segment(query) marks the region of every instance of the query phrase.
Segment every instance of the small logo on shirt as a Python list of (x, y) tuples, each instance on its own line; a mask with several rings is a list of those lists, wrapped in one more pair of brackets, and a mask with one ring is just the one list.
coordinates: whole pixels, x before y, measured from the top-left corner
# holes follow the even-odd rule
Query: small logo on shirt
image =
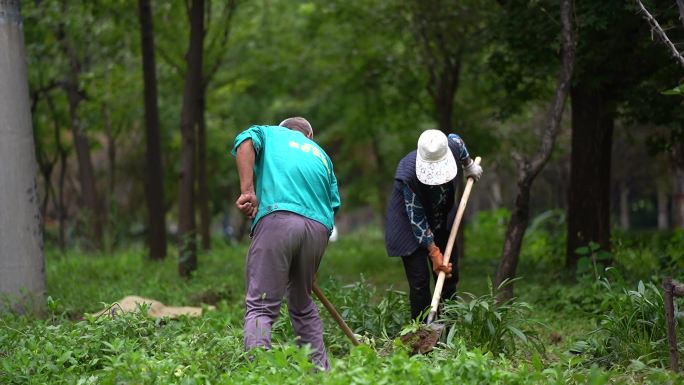
[(308, 143), (301, 144), (295, 141), (290, 141), (289, 144), (290, 148), (295, 148), (300, 150), (306, 153), (310, 153), (321, 160), (323, 164), (330, 174), (330, 169), (327, 161), (323, 153), (317, 148)]

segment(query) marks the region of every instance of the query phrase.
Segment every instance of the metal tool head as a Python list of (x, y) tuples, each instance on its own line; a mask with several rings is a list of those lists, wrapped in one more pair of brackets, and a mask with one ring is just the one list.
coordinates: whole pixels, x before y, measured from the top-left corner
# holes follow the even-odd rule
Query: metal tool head
[(411, 354), (424, 354), (432, 351), (439, 341), (442, 332), (444, 328), (444, 324), (432, 323), (415, 332), (409, 333), (399, 338), (403, 344), (411, 348)]

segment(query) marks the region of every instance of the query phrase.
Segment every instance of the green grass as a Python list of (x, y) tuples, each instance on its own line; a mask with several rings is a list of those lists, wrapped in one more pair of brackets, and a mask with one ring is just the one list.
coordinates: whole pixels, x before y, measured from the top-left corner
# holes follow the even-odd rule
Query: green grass
[[(658, 362), (632, 366), (620, 361), (614, 365), (592, 366), (592, 356), (572, 354), (568, 351), (599, 325), (603, 311), (619, 317), (619, 309), (605, 305), (606, 295), (589, 283), (565, 283), (560, 272), (549, 267), (549, 261), (540, 269), (540, 259), (525, 257), (518, 270), (523, 279), (515, 283), (518, 297), (532, 307), (515, 320), (515, 326), (533, 332), (545, 348), (543, 353), (528, 349), (503, 349), (499, 355), (482, 350), (489, 344), (468, 337), (466, 330), (458, 330), (430, 355), (410, 357), (394, 338), (408, 321), (406, 286), (401, 259), (386, 257), (380, 230), (370, 229), (342, 236), (340, 241), (329, 244), (317, 281), (366, 345), (353, 349), (331, 318), (320, 308), (324, 319), (325, 337), (333, 368), (330, 373), (317, 373), (307, 360), (305, 350), (296, 348), (284, 308), (273, 330), (274, 350), (254, 353), (253, 361), (248, 360), (242, 348), (245, 244), (230, 246), (218, 241), (211, 252), (200, 255), (199, 268), (191, 280), (178, 279), (175, 257), (159, 262), (146, 261), (140, 245), (106, 255), (93, 255), (73, 250), (62, 256), (48, 248), (46, 266), (51, 309), (46, 319), (29, 316), (3, 315), (0, 319), (0, 383), (113, 384), (277, 383), (290, 384), (433, 384), (446, 382), (520, 384), (684, 383), (683, 378), (668, 372)], [(465, 319), (469, 303), (493, 303), (488, 294), (488, 280), (496, 268), (497, 257), (491, 244), (499, 235), (491, 232), (483, 239), (470, 235), (470, 254), (460, 262), (460, 291), (473, 293), (473, 299), (460, 302), (460, 312), (454, 312), (454, 326)], [(138, 313), (98, 318), (88, 315), (129, 294), (153, 298), (172, 306), (216, 304), (216, 311), (206, 311), (202, 317), (157, 320)], [(482, 313), (485, 318), (494, 313)]]

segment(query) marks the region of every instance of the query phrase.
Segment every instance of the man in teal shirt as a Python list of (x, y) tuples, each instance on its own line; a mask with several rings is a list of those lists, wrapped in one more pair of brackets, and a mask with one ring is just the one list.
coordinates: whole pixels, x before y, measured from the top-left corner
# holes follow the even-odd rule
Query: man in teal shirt
[(321, 261), (334, 222), (333, 218), (340, 206), (340, 199), (332, 163), (329, 157), (313, 140), (313, 130), (307, 119), (296, 117), (287, 119), (278, 126), (253, 126), (236, 136), (231, 154), (236, 155), (241, 192), (236, 202), (237, 209), (253, 220), (251, 231), (253, 239), (248, 253), (246, 267), (246, 304), (244, 334), (245, 348), (261, 347), (270, 348), (271, 327), (278, 315), (282, 299), (287, 295), (290, 318), (299, 344), (310, 344), (313, 350), (312, 362), (327, 370), (329, 366), (322, 335), (323, 327), (317, 308), (311, 297), (315, 274)]

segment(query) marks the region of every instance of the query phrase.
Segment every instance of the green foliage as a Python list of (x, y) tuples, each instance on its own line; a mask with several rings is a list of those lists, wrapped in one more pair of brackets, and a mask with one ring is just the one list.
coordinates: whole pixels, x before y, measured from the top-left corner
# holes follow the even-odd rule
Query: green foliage
[(148, 383), (175, 383), (185, 378), (203, 382), (210, 378), (224, 377), (245, 360), (242, 350), (242, 339), (238, 328), (230, 324), (226, 312), (217, 311), (207, 313), (200, 319), (182, 318), (178, 320), (156, 319), (145, 316), (142, 312), (130, 313), (120, 313), (116, 316), (96, 318), (90, 315), (80, 322), (46, 322), (15, 319), (9, 321), (23, 326), (22, 330), (8, 328), (6, 319), (0, 326), (4, 331), (0, 335), (0, 345), (5, 355), (0, 356), (0, 376), (5, 384), (36, 383), (118, 383), (125, 382)]
[(663, 297), (660, 288), (651, 283), (638, 282), (637, 290), (611, 290), (610, 286), (606, 285), (609, 309), (605, 314), (601, 315), (599, 327), (593, 331), (591, 337), (585, 342), (581, 342), (577, 347), (578, 351), (588, 354), (591, 358), (591, 362), (595, 362), (605, 366), (619, 365), (624, 366), (655, 366), (666, 367), (669, 361)]
[(490, 259), (496, 259), (500, 257), (507, 223), (510, 218), (510, 210), (503, 208), (485, 211), (479, 211), (464, 229), (466, 238), (467, 258)]
[[(521, 250), (521, 260), (523, 260), (553, 268), (562, 264), (564, 259), (565, 235), (565, 214), (559, 210), (550, 210), (541, 213), (532, 219), (524, 238), (524, 246)], [(490, 259), (498, 259), (501, 254), (507, 225), (511, 215), (510, 210), (503, 208), (493, 210), (479, 211), (465, 228), (466, 236), (467, 258)]]
[[(447, 324), (442, 342), (431, 354), (409, 357), (404, 349), (390, 343), (404, 329), (422, 326), (408, 321), (407, 294), (387, 288), (391, 279), (399, 286), (404, 279), (400, 260), (384, 256), (382, 235), (376, 228), (353, 234), (343, 234), (340, 241), (331, 243), (323, 264), (326, 274), (319, 275), (319, 284), (365, 345), (354, 348), (319, 304), (324, 321), (324, 336), (331, 358), (332, 372), (317, 373), (307, 359), (308, 350), (295, 347), (285, 306), (274, 328), (272, 351), (253, 351), (249, 361), (242, 348), (244, 245), (229, 247), (219, 244), (214, 252), (200, 255), (200, 268), (189, 281), (177, 278), (173, 259), (159, 263), (146, 262), (141, 248), (134, 248), (112, 255), (95, 256), (72, 250), (66, 254), (48, 253), (49, 317), (0, 315), (0, 382), (4, 384), (43, 383), (67, 384), (164, 383), (227, 383), (340, 384), (354, 383), (431, 384), (455, 381), (466, 383), (531, 384), (682, 383), (683, 379), (660, 368), (661, 361), (654, 361), (644, 346), (662, 350), (664, 345), (658, 344), (661, 320), (656, 319), (662, 306), (655, 286), (645, 284), (634, 293), (620, 290), (623, 285), (612, 268), (605, 273), (616, 283), (595, 280), (592, 270), (576, 284), (565, 283), (546, 273), (533, 276), (537, 264), (521, 264), (521, 272), (528, 277), (516, 285), (525, 302), (496, 303), (491, 286), (484, 295), (462, 293), (460, 298), (446, 302), (442, 321)], [(206, 310), (201, 318), (154, 319), (140, 313), (120, 314), (96, 318), (84, 313), (98, 311), (127, 293), (157, 298), (170, 305), (217, 304), (216, 311)], [(460, 289), (478, 293), (493, 259), (469, 258), (462, 261)], [(649, 238), (645, 242), (657, 254), (666, 249), (669, 238), (654, 241)], [(562, 334), (565, 342), (549, 344), (546, 338), (549, 328)], [(585, 341), (582, 355), (565, 353), (579, 338)], [(592, 354), (615, 350), (630, 357), (611, 356), (602, 360)], [(359, 281), (354, 266), (362, 266), (365, 276)], [(587, 332), (598, 329), (587, 342)], [(631, 324), (624, 323), (630, 314), (634, 314)], [(469, 243), (481, 243), (474, 235)], [(533, 319), (538, 319), (549, 327), (543, 327)]]
[(663, 95), (684, 95), (684, 85), (678, 85), (678, 86), (668, 90), (662, 92)]
[(587, 246), (583, 246), (576, 249), (574, 252), (580, 256), (577, 266), (577, 275), (580, 276), (588, 275), (593, 273), (594, 278), (596, 281), (600, 280), (599, 269), (599, 265), (604, 265), (609, 264), (612, 258), (612, 254), (605, 250), (600, 249), (600, 245), (591, 241)]
[(495, 290), (489, 282), (489, 293), (481, 296), (476, 296), (470, 293), (464, 293), (451, 300), (445, 300), (438, 322), (443, 322), (447, 328), (448, 332), (446, 339), (447, 344), (457, 337), (463, 339), (468, 347), (477, 347), (483, 351), (498, 354), (513, 355), (521, 348), (530, 352), (534, 351), (543, 354), (544, 348), (533, 326), (537, 326), (535, 322), (529, 318), (532, 308), (528, 303), (512, 300), (498, 302), (496, 296), (498, 291), (509, 282), (505, 282)]
[(403, 327), (409, 320), (410, 313), (406, 293), (389, 289), (380, 294), (375, 286), (369, 283), (361, 276), (360, 280), (351, 284), (340, 287), (335, 281), (329, 281), (325, 291), (330, 295), (331, 302), (335, 304), (342, 316), (354, 332), (363, 336), (390, 339), (400, 334)]
[(561, 210), (549, 210), (539, 214), (533, 218), (525, 234), (524, 242), (524, 246), (521, 251), (521, 258), (525, 258), (546, 268), (552, 268), (560, 266), (564, 263), (565, 250), (566, 226), (565, 212)]
[(576, 284), (569, 286), (566, 284), (551, 284), (536, 291), (531, 296), (533, 301), (542, 304), (546, 308), (564, 314), (571, 314), (575, 313), (585, 317), (592, 317), (603, 313), (609, 309), (611, 298), (606, 293), (607, 280), (603, 279), (596, 280), (588, 276), (580, 278)]
[(614, 259), (616, 264), (625, 275), (637, 279), (648, 280), (652, 278), (659, 278), (667, 275), (680, 276), (684, 271), (684, 230), (678, 229), (670, 232), (646, 232), (631, 234), (620, 234), (614, 240)]

